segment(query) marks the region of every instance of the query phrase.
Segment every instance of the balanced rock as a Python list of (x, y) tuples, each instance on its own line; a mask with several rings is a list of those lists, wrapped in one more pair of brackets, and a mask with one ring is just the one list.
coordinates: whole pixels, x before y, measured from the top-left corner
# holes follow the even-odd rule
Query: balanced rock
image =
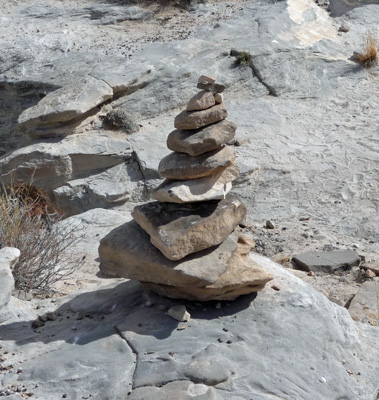
[(149, 289), (163, 296), (174, 298), (182, 298), (190, 300), (204, 301), (213, 300), (233, 300), (241, 295), (247, 294), (262, 290), (267, 282), (273, 279), (273, 275), (265, 270), (259, 263), (252, 260), (249, 256), (251, 246), (239, 238), (238, 241), (238, 246), (233, 255), (229, 261), (227, 269), (214, 284), (203, 287), (178, 287), (148, 283), (144, 283)]
[(179, 181), (175, 180), (166, 180), (157, 188), (155, 190), (152, 196), (155, 200), (162, 202), (187, 203), (212, 200), (220, 200), (224, 198), (227, 193), (231, 190), (232, 186), (231, 182), (239, 176), (239, 170), (238, 165), (234, 164), (223, 171), (203, 178)]
[(200, 89), (212, 92), (213, 93), (221, 93), (225, 90), (225, 86), (224, 85), (216, 84), (206, 84), (198, 81), (197, 88)]
[(135, 207), (132, 214), (135, 220), (150, 236), (151, 243), (156, 247), (170, 260), (179, 260), (188, 255), (219, 244), (228, 236), (243, 219), (246, 214), (246, 207), (236, 196), (228, 194), (224, 200), (187, 204), (180, 204), (153, 202), (148, 203)]
[(214, 123), (222, 120), (227, 117), (227, 111), (224, 103), (222, 103), (201, 111), (184, 111), (177, 115), (174, 122), (175, 129), (188, 130), (197, 129)]
[(205, 84), (215, 84), (216, 80), (216, 78), (212, 76), (208, 75), (201, 75), (198, 79), (198, 83)]
[(175, 152), (171, 153), (162, 159), (158, 167), (158, 171), (161, 176), (168, 179), (184, 180), (191, 179), (195, 179), (215, 174), (223, 170), (232, 165), (235, 159), (235, 151), (230, 147), (225, 145), (225, 147), (194, 157), (188, 155), (184, 153), (179, 153)]
[(173, 261), (166, 258), (156, 247), (151, 244), (149, 236), (135, 221), (130, 221), (112, 231), (100, 241), (99, 254), (101, 260), (100, 271), (106, 275), (114, 277), (121, 277), (172, 286), (205, 286), (213, 283), (228, 269), (228, 262), (237, 247), (237, 239), (234, 233), (230, 235), (219, 245), (190, 255), (179, 261)]
[(186, 111), (195, 111), (204, 110), (209, 108), (215, 105), (215, 98), (212, 93), (205, 91), (201, 91), (191, 98), (187, 105)]
[(221, 93), (215, 93), (214, 96), (215, 102), (216, 104), (220, 104), (223, 103), (223, 94)]
[(167, 146), (171, 151), (187, 153), (192, 156), (197, 156), (210, 151), (220, 148), (231, 140), (235, 134), (237, 125), (230, 121), (224, 120), (198, 130), (174, 130), (168, 135), (167, 142)]

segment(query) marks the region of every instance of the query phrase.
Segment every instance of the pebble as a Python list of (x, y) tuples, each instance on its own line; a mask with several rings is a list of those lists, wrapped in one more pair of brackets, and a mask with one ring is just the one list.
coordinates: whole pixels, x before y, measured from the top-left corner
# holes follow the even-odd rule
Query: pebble
[(266, 228), (271, 229), (275, 229), (275, 226), (272, 221), (268, 220), (266, 222)]
[(215, 306), (216, 309), (220, 309), (221, 308), (221, 304), (219, 301)]
[(367, 269), (365, 272), (365, 276), (368, 278), (372, 278), (376, 277), (375, 271), (374, 273), (371, 269)]

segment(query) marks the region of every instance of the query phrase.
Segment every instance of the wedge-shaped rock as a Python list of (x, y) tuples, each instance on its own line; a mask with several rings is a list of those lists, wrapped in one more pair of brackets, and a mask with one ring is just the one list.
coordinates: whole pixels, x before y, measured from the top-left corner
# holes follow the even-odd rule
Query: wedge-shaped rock
[(239, 239), (237, 248), (229, 261), (227, 269), (214, 284), (203, 287), (178, 287), (148, 283), (146, 283), (147, 287), (160, 295), (173, 298), (181, 298), (191, 300), (203, 301), (216, 300), (233, 300), (241, 295), (252, 293), (263, 289), (266, 283), (274, 278), (272, 274), (268, 272), (257, 262), (250, 259), (249, 254), (251, 246), (242, 239)]
[(72, 120), (84, 114), (113, 96), (113, 91), (111, 87), (103, 81), (91, 77), (87, 77), (78, 84), (74, 84), (63, 87), (55, 91), (49, 93), (36, 105), (23, 111), (19, 117), (18, 122), (23, 127), (28, 127), (38, 125), (43, 125), (60, 123)]
[(231, 166), (235, 159), (235, 153), (232, 147), (226, 146), (223, 148), (194, 157), (187, 155), (189, 154), (173, 152), (163, 158), (159, 164), (158, 171), (161, 177), (179, 180), (195, 179), (215, 174)]
[(221, 245), (210, 248), (189, 256), (179, 261), (168, 260), (157, 248), (151, 244), (149, 236), (135, 221), (130, 221), (112, 231), (100, 241), (99, 252), (101, 262), (100, 267), (101, 272), (110, 276), (127, 278), (166, 285), (181, 286), (205, 286), (216, 282), (219, 276), (227, 269), (229, 260), (237, 246), (237, 239), (234, 234), (229, 235)]
[(187, 106), (186, 110), (189, 111), (194, 111), (205, 110), (215, 105), (215, 98), (212, 93), (205, 91), (201, 91), (191, 98), (188, 103)]
[(213, 106), (213, 107), (200, 111), (184, 111), (177, 115), (174, 122), (175, 129), (188, 130), (197, 129), (214, 123), (222, 120), (227, 117), (227, 111), (224, 103)]
[(182, 181), (170, 180), (165, 180), (154, 192), (152, 196), (155, 200), (162, 202), (185, 203), (213, 200), (220, 200), (224, 198), (227, 193), (231, 190), (232, 186), (231, 182), (239, 176), (239, 169), (237, 165), (233, 164), (232, 166), (216, 174), (207, 177)]
[(221, 243), (234, 229), (243, 219), (246, 213), (246, 207), (236, 196), (228, 194), (224, 200), (187, 204), (176, 204), (170, 203), (150, 202), (134, 208), (132, 215), (136, 221), (150, 236), (151, 243), (160, 250), (169, 260), (180, 260), (189, 254), (194, 253)]
[(226, 144), (234, 137), (237, 126), (231, 121), (224, 120), (195, 131), (187, 130), (174, 130), (168, 135), (167, 142), (167, 146), (171, 151), (187, 153), (192, 156), (197, 156), (202, 154), (219, 148)]

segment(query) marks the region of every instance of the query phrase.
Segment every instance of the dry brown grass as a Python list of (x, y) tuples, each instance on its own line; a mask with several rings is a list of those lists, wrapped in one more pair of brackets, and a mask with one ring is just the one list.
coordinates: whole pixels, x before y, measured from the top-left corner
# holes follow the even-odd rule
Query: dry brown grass
[(34, 186), (21, 184), (0, 187), (0, 247), (17, 247), (21, 253), (19, 261), (12, 271), (15, 281), (15, 286), (19, 291), (30, 292), (37, 294), (45, 294), (53, 291), (52, 284), (65, 279), (82, 265), (84, 261), (77, 257), (73, 257), (70, 252), (70, 248), (78, 241), (74, 234), (78, 227), (66, 225), (63, 229), (58, 223), (61, 218), (56, 211), (43, 191)]
[(374, 36), (373, 36), (371, 32), (368, 32), (366, 40), (366, 46), (362, 53), (354, 53), (354, 59), (363, 66), (367, 68), (374, 66), (378, 64), (378, 48), (377, 43)]

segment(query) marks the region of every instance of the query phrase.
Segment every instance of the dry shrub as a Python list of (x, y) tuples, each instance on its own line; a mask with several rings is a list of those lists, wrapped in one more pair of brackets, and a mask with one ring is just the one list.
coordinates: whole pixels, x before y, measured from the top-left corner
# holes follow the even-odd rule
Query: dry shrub
[(378, 61), (378, 50), (375, 38), (374, 37), (371, 33), (372, 32), (368, 32), (366, 40), (366, 46), (363, 52), (364, 53), (354, 53), (354, 59), (363, 66), (367, 68), (377, 65)]
[(0, 195), (0, 248), (8, 246), (18, 248), (21, 253), (19, 261), (12, 271), (15, 281), (16, 288), (20, 291), (31, 292), (35, 294), (46, 294), (52, 291), (52, 284), (65, 279), (83, 264), (83, 260), (72, 256), (70, 249), (78, 240), (75, 234), (79, 227), (57, 224), (61, 218), (44, 192), (39, 188), (21, 183), (2, 187)]

